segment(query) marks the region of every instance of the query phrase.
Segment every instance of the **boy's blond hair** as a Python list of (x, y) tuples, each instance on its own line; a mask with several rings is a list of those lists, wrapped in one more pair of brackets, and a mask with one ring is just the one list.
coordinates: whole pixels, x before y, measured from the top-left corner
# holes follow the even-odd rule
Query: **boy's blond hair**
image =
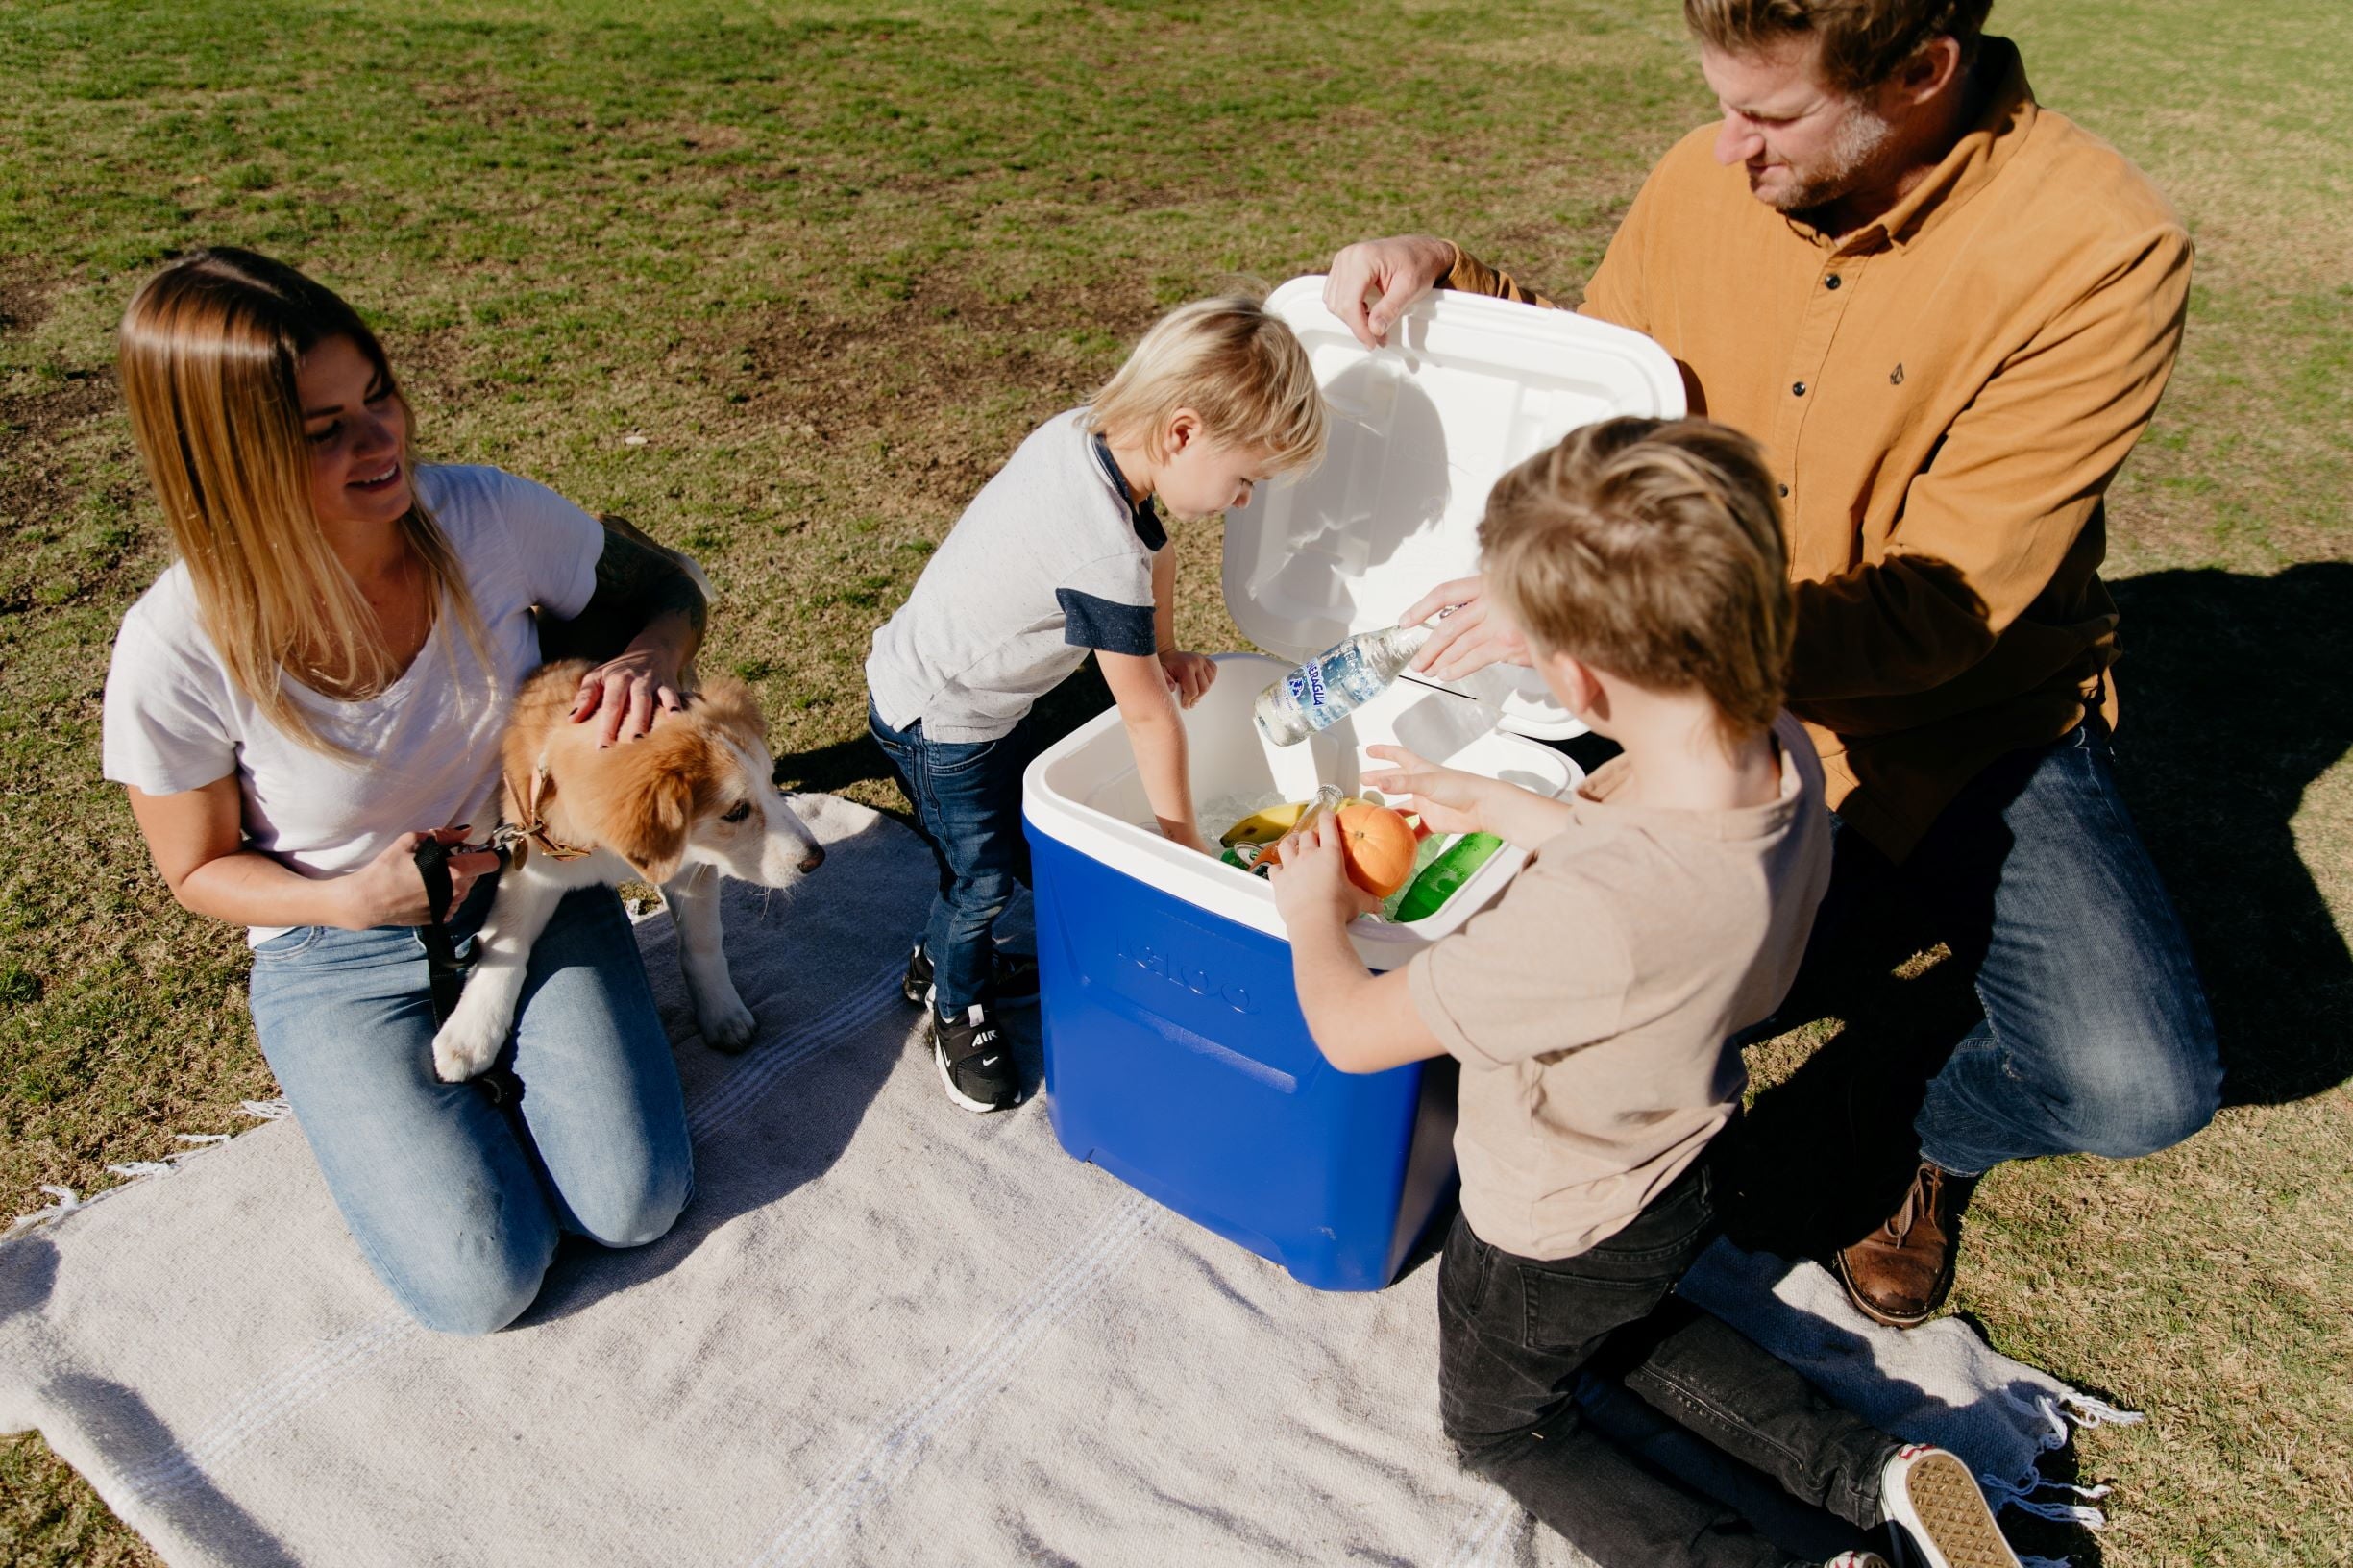
[(1212, 438), (1232, 447), (1266, 452), (1273, 473), (1303, 472), (1320, 460), (1327, 440), (1324, 404), (1306, 352), (1289, 327), (1247, 295), (1196, 301), (1168, 312), (1146, 332), (1116, 374), (1091, 398), (1088, 429), (1116, 440), (1142, 442), (1155, 462), (1165, 456), (1164, 439), (1169, 419), (1182, 407), (1195, 411)]
[(1561, 652), (1638, 685), (1661, 691), (1703, 690), (1714, 704), (1726, 738), (1736, 741), (1770, 726), (1784, 703), (1795, 617), (1782, 528), (1770, 475), (1757, 445), (1743, 434), (1710, 421), (1617, 418), (1583, 428), (1503, 476), (1490, 493), (1479, 533), (1487, 586), (1539, 652)]

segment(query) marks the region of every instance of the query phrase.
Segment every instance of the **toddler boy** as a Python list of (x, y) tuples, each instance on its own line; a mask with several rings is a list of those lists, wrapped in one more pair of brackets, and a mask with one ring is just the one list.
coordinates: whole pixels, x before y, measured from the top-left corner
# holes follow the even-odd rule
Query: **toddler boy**
[(1440, 1418), (1458, 1454), (1605, 1568), (1682, 1563), (1783, 1568), (1795, 1561), (1736, 1513), (1651, 1468), (1584, 1422), (1571, 1391), (1581, 1370), (1610, 1374), (1674, 1421), (1865, 1531), (1888, 1524), (1930, 1566), (2017, 1568), (1966, 1464), (1942, 1450), (1905, 1445), (1827, 1401), (1784, 1363), (1671, 1292), (1718, 1228), (1710, 1145), (1737, 1110), (1746, 1073), (1731, 1037), (1777, 1007), (1793, 980), (1831, 864), (1821, 769), (1802, 727), (1781, 710), (1793, 616), (1780, 523), (1762, 455), (1749, 439), (1710, 422), (1617, 419), (1578, 431), (1497, 482), (1480, 530), (1485, 579), (1559, 702), (1624, 748), (1565, 802), (1427, 762), (1397, 747), (1369, 748), (1393, 766), (1364, 782), (1409, 801), (1435, 830), (1489, 831), (1534, 852), (1499, 902), (1393, 973), (1367, 975), (1343, 929), (1363, 905), (1345, 878), (1337, 842), (1319, 832), (1272, 873), (1292, 943), (1298, 995), (1318, 1047), (1342, 1070), (1372, 1071), (1447, 1052), (1459, 1059), (1461, 1207), (1440, 1259)]
[(1035, 992), (1035, 969), (997, 957), (993, 925), (1030, 867), (1020, 818), (1020, 776), (1042, 744), (1029, 721), (1033, 704), (1093, 653), (1119, 708), (1159, 829), (1171, 840), (1210, 853), (1195, 824), (1180, 705), (1191, 707), (1215, 675), (1208, 657), (1176, 649), (1172, 627), (1174, 558), (1152, 499), (1180, 520), (1244, 505), (1256, 485), (1316, 462), (1326, 440), (1324, 407), (1304, 350), (1288, 328), (1249, 298), (1221, 298), (1182, 306), (1157, 323), (1090, 404), (1057, 415), (1032, 433), (970, 504), (926, 567), (906, 603), (875, 633), (869, 661), (870, 726), (912, 804), (938, 861), (939, 890), (903, 980), (908, 999), (928, 1003), (934, 1057), (951, 1100), (979, 1113), (1017, 1104), (1021, 1087), (989, 1011), (996, 996)]

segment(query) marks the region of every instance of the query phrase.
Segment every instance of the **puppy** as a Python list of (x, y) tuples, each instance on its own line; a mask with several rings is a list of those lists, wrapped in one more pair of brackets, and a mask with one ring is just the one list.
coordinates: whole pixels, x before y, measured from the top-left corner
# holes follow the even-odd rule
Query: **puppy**
[(499, 833), (514, 849), (478, 938), (476, 962), (456, 1006), (434, 1039), (434, 1067), (443, 1081), (462, 1081), (490, 1067), (508, 1041), (531, 947), (566, 892), (595, 884), (641, 880), (661, 887), (678, 930), (682, 968), (700, 1030), (710, 1045), (732, 1053), (750, 1043), (755, 1021), (731, 982), (722, 944), (719, 879), (723, 874), (772, 888), (788, 887), (821, 864), (824, 852), (774, 785), (764, 722), (748, 689), (732, 679), (714, 678), (640, 739), (601, 749), (598, 725), (568, 722), (587, 660), (547, 665), (527, 678), (517, 696), (502, 747), (504, 823)]

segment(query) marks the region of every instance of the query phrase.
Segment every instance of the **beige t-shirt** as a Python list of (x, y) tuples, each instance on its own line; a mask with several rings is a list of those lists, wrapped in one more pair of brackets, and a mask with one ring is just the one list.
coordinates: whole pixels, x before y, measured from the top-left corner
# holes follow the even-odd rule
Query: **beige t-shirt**
[(1409, 964), (1409, 989), (1422, 1019), (1462, 1065), (1457, 1148), (1465, 1215), (1477, 1236), (1507, 1252), (1542, 1260), (1575, 1256), (1622, 1229), (1693, 1161), (1728, 1119), (1745, 1084), (1745, 1066), (1728, 1038), (1770, 1015), (1793, 983), (1831, 866), (1822, 767), (1801, 724), (1784, 713), (1773, 730), (1783, 757), (1778, 799), (1721, 814), (1611, 804), (1629, 775), (1621, 759), (1603, 766), (1573, 799), (1573, 823), (1542, 845), (1497, 903)]

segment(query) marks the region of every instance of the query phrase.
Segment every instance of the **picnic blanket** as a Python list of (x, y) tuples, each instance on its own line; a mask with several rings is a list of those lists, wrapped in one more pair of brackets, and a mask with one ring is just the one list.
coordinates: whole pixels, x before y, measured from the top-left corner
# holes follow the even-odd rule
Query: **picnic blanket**
[[(666, 916), (638, 927), (685, 1083), (698, 1161), (698, 1196), (671, 1237), (626, 1254), (568, 1243), (537, 1305), (510, 1331), (464, 1341), (419, 1330), (384, 1295), (342, 1228), (296, 1125), (282, 1119), (172, 1161), (87, 1204), (61, 1203), (0, 1248), (0, 1431), (37, 1430), (173, 1565), (665, 1564), (1329, 1563), (1578, 1565), (1577, 1554), (1452, 1460), (1436, 1425), (1434, 1265), (1377, 1294), (1320, 1294), (1060, 1151), (1042, 1105), (977, 1118), (946, 1101), (896, 981), (934, 875), (927, 852), (907, 829), (849, 801), (807, 802), (829, 863), (788, 895), (728, 889), (728, 950), (763, 1039), (743, 1057), (721, 1057), (696, 1039)], [(2037, 1453), (2093, 1407), (1950, 1323), (1900, 1336), (1859, 1320), (1802, 1268), (1720, 1248), (1694, 1276), (1691, 1291), (1888, 1428), (1948, 1443), (1998, 1482), (2028, 1484)], [(1676, 1433), (1598, 1390), (1595, 1408), (1672, 1465), (1695, 1459)], [(1792, 1512), (1775, 1531), (1819, 1542), (1827, 1521)]]

